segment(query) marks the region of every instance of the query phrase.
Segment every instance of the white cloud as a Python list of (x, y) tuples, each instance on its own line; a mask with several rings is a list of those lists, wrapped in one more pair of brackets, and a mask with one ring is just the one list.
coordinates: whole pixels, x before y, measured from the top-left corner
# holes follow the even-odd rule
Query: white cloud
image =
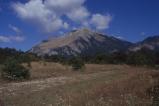
[(4, 43), (17, 42), (21, 42), (25, 40), (25, 38), (26, 37), (22, 36), (22, 31), (17, 27), (13, 25), (9, 24), (8, 27), (17, 34), (15, 35), (7, 35), (9, 36), (5, 35), (0, 35), (0, 43), (3, 42)]
[(18, 16), (19, 17), (24, 20), (28, 20), (37, 25), (41, 27), (41, 29), (45, 30), (45, 32), (52, 32), (57, 31), (61, 29), (68, 29), (71, 23), (68, 23), (65, 19), (64, 21), (63, 16), (67, 17), (70, 20), (68, 21), (76, 22), (82, 26), (90, 26), (90, 24), (94, 25), (96, 28), (101, 30), (106, 29), (109, 27), (109, 24), (111, 20), (111, 16), (109, 15), (104, 16), (104, 15), (99, 14), (95, 14), (92, 16), (90, 12), (88, 10), (84, 5), (84, 4), (86, 0), (29, 0), (28, 2), (24, 3), (17, 2), (12, 5), (14, 9)]
[(42, 26), (45, 30), (46, 32), (50, 32), (60, 30), (58, 29), (63, 28), (64, 24), (62, 20), (57, 18), (57, 19), (52, 20), (48, 20), (44, 22), (42, 22)]
[(88, 18), (90, 14), (86, 8), (84, 7), (79, 7), (79, 8), (71, 10), (68, 14), (67, 14), (70, 19), (74, 21), (82, 21)]
[(22, 33), (22, 31), (17, 27), (13, 25), (9, 24), (9, 28), (18, 34)]
[(42, 20), (42, 18), (45, 18), (51, 14), (51, 11), (47, 9), (46, 8), (42, 1), (43, 0), (30, 0), (30, 1), (24, 4), (18, 2), (18, 3), (13, 4), (13, 7), (18, 14), (18, 16), (24, 19), (35, 19), (33, 18), (40, 20)]
[(59, 13), (62, 14), (68, 14), (66, 13), (70, 12), (70, 10), (73, 10), (78, 8), (82, 6), (85, 1), (86, 0), (45, 0), (44, 3), (45, 6), (51, 10), (53, 10), (57, 12), (59, 15)]
[(0, 42), (6, 42), (4, 43), (10, 42), (10, 39), (9, 38), (4, 36), (0, 36)]
[(26, 39), (25, 38), (24, 36), (10, 36), (10, 40), (13, 41), (18, 42), (22, 42)]
[(95, 14), (92, 16), (91, 23), (92, 25), (96, 27), (97, 31), (98, 30), (108, 29), (109, 27), (109, 25), (112, 19), (112, 16), (108, 14), (107, 15)]
[(44, 29), (46, 30), (44, 31), (50, 32), (51, 30), (53, 31), (57, 30), (62, 27), (63, 23), (62, 20), (57, 18), (56, 14), (52, 11), (48, 9), (47, 8), (43, 3), (43, 1), (41, 0), (30, 0), (30, 1), (24, 4), (20, 3), (13, 4), (13, 7), (17, 13), (19, 17), (25, 20), (28, 20), (35, 23), (38, 23), (38, 26), (41, 26), (43, 30)]
[(25, 40), (25, 37), (23, 36), (8, 36), (0, 35), (0, 42), (6, 43), (13, 42), (21, 42)]

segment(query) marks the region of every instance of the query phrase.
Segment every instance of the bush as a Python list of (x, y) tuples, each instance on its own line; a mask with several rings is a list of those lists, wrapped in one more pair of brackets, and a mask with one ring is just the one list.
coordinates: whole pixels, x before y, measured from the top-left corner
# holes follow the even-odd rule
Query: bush
[(24, 67), (25, 66), (19, 65), (21, 64), (17, 62), (14, 58), (12, 58), (8, 59), (5, 63), (3, 68), (2, 69), (2, 74), (1, 74), (3, 78), (5, 78), (11, 80), (15, 80), (28, 79), (30, 77), (30, 73), (29, 70)]
[(75, 58), (71, 59), (69, 64), (71, 64), (73, 70), (78, 70), (82, 69), (85, 65), (83, 61), (79, 58)]

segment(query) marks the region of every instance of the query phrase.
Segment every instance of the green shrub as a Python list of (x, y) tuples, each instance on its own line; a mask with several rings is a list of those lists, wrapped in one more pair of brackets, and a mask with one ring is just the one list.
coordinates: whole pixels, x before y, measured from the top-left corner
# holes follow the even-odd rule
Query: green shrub
[(73, 58), (70, 63), (72, 67), (73, 70), (78, 70), (82, 69), (85, 65), (83, 61), (79, 58)]
[(12, 58), (8, 59), (4, 64), (4, 65), (2, 69), (2, 73), (1, 74), (3, 78), (11, 80), (15, 80), (28, 79), (30, 77), (30, 73), (28, 69), (27, 69), (18, 62), (17, 61), (16, 59)]

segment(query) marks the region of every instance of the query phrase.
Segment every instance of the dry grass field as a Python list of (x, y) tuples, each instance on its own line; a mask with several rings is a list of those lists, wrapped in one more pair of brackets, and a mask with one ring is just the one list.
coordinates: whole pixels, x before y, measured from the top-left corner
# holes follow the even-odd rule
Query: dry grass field
[(127, 66), (128, 65), (105, 65), (87, 64), (83, 70), (79, 71), (72, 71), (71, 67), (62, 65), (57, 63), (36, 62), (32, 62), (31, 67), (31, 78), (29, 81), (17, 82), (7, 82), (1, 81), (0, 90), (0, 106), (153, 106), (151, 105), (157, 106), (158, 93), (156, 90), (159, 85), (159, 71), (157, 70), (147, 68)]

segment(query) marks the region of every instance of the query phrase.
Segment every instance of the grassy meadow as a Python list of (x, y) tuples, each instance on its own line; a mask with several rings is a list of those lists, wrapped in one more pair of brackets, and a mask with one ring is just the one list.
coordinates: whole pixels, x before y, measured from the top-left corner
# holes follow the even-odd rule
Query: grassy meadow
[[(159, 85), (159, 71), (154, 69), (139, 67), (134, 67), (126, 65), (108, 65), (86, 64), (82, 70), (77, 71), (73, 71), (70, 66), (62, 65), (58, 63), (46, 62), (40, 62), (32, 62), (30, 67), (31, 73), (31, 77), (29, 80), (25, 80), (21, 82), (13, 82), (0, 80), (1, 85), (0, 86), (0, 100), (1, 106), (150, 106), (152, 105), (157, 106), (156, 97), (155, 99), (157, 93), (154, 88)], [(27, 66), (25, 63), (24, 65), (26, 68)]]

